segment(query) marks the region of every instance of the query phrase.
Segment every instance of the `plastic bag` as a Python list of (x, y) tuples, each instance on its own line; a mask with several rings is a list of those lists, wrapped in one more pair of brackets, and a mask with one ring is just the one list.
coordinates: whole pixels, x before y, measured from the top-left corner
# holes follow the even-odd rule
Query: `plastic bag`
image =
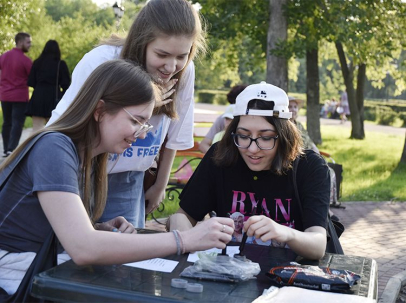
[(260, 265), (247, 259), (244, 261), (224, 255), (210, 254), (201, 253), (199, 256), (199, 260), (195, 262), (193, 266), (189, 266), (183, 270), (180, 276), (184, 277), (215, 281), (230, 282), (237, 282), (242, 280), (244, 281), (253, 278), (260, 273)]
[(324, 267), (305, 265), (301, 265), (292, 261), (290, 265), (278, 266), (271, 269), (267, 274), (271, 279), (280, 285), (285, 286), (294, 286), (316, 290), (331, 291), (338, 291), (349, 290), (357, 281), (361, 279), (361, 276), (350, 271), (346, 270), (341, 270)]

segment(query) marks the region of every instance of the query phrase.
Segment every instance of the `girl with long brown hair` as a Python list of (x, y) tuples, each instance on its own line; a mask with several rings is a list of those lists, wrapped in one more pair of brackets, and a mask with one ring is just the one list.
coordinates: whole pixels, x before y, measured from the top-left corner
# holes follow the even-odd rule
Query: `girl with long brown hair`
[(10, 294), (14, 293), (26, 270), (49, 233), (53, 230), (63, 247), (76, 264), (120, 264), (185, 252), (202, 250), (214, 247), (224, 248), (226, 243), (230, 241), (233, 230), (232, 220), (225, 218), (214, 218), (196, 228), (186, 232), (162, 233), (145, 235), (135, 234), (135, 228), (122, 217), (114, 218), (106, 223), (97, 223), (104, 209), (107, 189), (107, 163), (108, 153), (120, 153), (138, 139), (143, 139), (151, 128), (149, 122), (154, 106), (155, 100), (159, 100), (160, 92), (147, 73), (133, 63), (122, 60), (112, 60), (102, 64), (90, 75), (65, 113), (48, 128), (39, 131), (22, 144), (0, 167), (0, 176), (5, 170), (18, 156), (26, 145), (34, 136), (47, 131), (53, 131), (43, 135), (34, 145), (19, 163), (0, 192), (0, 286)]

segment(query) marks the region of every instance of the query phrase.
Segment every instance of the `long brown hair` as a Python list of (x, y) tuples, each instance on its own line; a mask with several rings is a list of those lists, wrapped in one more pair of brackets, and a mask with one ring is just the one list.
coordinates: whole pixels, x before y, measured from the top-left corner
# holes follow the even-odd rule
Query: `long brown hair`
[[(146, 53), (147, 45), (160, 36), (182, 36), (191, 37), (193, 41), (188, 59), (184, 69), (172, 77), (180, 80), (188, 64), (198, 55), (206, 52), (206, 33), (204, 24), (200, 15), (194, 7), (186, 0), (150, 0), (141, 10), (134, 21), (130, 29), (126, 39), (114, 36), (107, 40), (102, 41), (103, 44), (118, 46), (123, 46), (120, 56), (121, 58), (133, 60), (145, 68), (146, 64)], [(171, 118), (177, 117), (175, 102), (171, 102), (163, 106), (154, 109), (154, 115), (164, 114)], [(178, 81), (175, 87), (179, 85), (181, 81)], [(176, 102), (176, 96), (173, 97)]]
[(81, 171), (83, 190), (83, 203), (90, 218), (94, 223), (102, 214), (105, 206), (107, 194), (107, 163), (108, 153), (104, 153), (92, 158), (92, 148), (100, 143), (99, 122), (93, 118), (100, 99), (104, 100), (104, 106), (97, 109), (101, 115), (107, 113), (113, 115), (122, 108), (127, 106), (147, 104), (160, 98), (160, 91), (147, 73), (133, 62), (119, 59), (107, 61), (95, 69), (87, 79), (69, 107), (52, 125), (33, 134), (16, 149), (13, 153), (0, 167), (0, 172), (14, 160), (30, 140), (38, 134), (47, 131), (56, 131), (64, 134), (70, 138), (83, 156)]
[[(276, 175), (281, 175), (287, 172), (292, 166), (294, 159), (303, 153), (303, 143), (300, 133), (295, 125), (290, 120), (271, 117), (267, 116), (262, 116), (265, 120), (275, 127), (276, 132), (278, 136), (278, 145), (276, 153), (271, 165), (271, 169)], [(234, 143), (233, 138), (231, 134), (236, 132), (241, 117), (236, 115), (226, 130), (224, 136), (216, 147), (213, 158), (215, 163), (220, 166), (231, 166), (236, 163), (240, 155), (238, 148)], [(255, 109), (268, 110), (273, 109), (273, 102), (255, 99), (249, 102), (247, 107), (250, 109)]]

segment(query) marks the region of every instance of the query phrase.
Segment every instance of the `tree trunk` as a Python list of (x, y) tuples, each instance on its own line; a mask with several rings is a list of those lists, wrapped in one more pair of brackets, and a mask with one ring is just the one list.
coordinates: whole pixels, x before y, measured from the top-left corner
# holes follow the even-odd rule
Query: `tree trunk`
[(359, 113), (360, 124), (361, 128), (361, 134), (362, 138), (365, 138), (364, 119), (364, 94), (366, 78), (366, 64), (360, 64), (358, 67), (357, 83), (356, 96), (356, 102)]
[(319, 91), (319, 81), (318, 58), (318, 48), (311, 50), (307, 50), (306, 55), (306, 66), (307, 76), (306, 80), (307, 112), (307, 130), (314, 143), (318, 144), (322, 143), (320, 128), (320, 111), (319, 98), (320, 100)]
[(362, 125), (357, 103), (356, 102), (355, 90), (353, 85), (354, 73), (354, 68), (352, 65), (348, 66), (344, 51), (341, 42), (336, 42), (336, 47), (345, 84), (348, 97), (348, 99), (351, 115), (351, 123), (352, 127), (351, 134), (351, 138), (356, 139), (364, 139), (365, 136), (363, 130), (363, 125)]
[(276, 48), (277, 43), (281, 41), (285, 41), (287, 38), (287, 19), (283, 10), (283, 8), (286, 4), (288, 0), (269, 0), (270, 10), (270, 15), (267, 39), (267, 68), (266, 81), (271, 84), (275, 85), (281, 88), (287, 92), (288, 90), (288, 78), (287, 59), (280, 57), (275, 56), (271, 54), (271, 51)]
[(406, 164), (406, 135), (405, 138), (405, 142), (401, 158), (400, 162), (402, 162)]

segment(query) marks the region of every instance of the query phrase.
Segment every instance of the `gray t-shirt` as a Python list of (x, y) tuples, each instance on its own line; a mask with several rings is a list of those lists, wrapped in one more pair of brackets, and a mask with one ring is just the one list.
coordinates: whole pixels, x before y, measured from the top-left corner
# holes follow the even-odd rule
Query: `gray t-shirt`
[(221, 131), (225, 129), (224, 122), (225, 118), (221, 115), (218, 117), (217, 117), (215, 121), (206, 135), (206, 138), (209, 138), (212, 142), (213, 140), (215, 135)]
[(39, 139), (25, 157), (19, 164), (3, 188), (0, 192), (0, 248), (12, 252), (38, 251), (51, 229), (50, 225), (41, 207), (36, 192), (41, 191), (57, 191), (74, 193), (79, 195), (79, 172), (80, 162), (76, 148), (70, 138), (61, 133), (50, 133)]

